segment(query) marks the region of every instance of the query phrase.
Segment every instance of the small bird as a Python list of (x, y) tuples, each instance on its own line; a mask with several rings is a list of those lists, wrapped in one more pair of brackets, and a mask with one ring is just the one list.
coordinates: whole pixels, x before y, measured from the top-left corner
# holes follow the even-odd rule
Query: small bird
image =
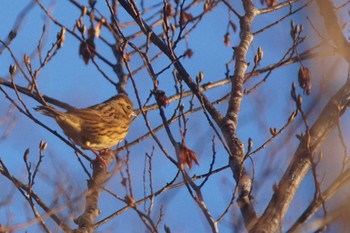
[(117, 144), (125, 138), (128, 132), (132, 117), (136, 116), (133, 110), (133, 104), (126, 94), (119, 94), (103, 102), (83, 109), (73, 109), (66, 112), (62, 112), (50, 106), (41, 106), (34, 108), (37, 111), (54, 119), (62, 129), (66, 135), (75, 143), (81, 147), (81, 148), (91, 150), (104, 165), (106, 165), (104, 160), (95, 152), (97, 151), (102, 152), (109, 149), (113, 146)]

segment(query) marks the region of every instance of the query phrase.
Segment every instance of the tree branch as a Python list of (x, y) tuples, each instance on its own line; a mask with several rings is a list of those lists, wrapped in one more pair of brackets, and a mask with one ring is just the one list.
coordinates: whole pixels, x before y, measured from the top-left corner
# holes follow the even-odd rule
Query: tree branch
[(305, 175), (309, 170), (311, 165), (309, 157), (309, 153), (314, 154), (322, 144), (332, 130), (336, 127), (339, 117), (344, 114), (345, 110), (350, 106), (350, 77), (343, 86), (329, 101), (312, 127), (310, 128), (309, 139), (305, 136), (301, 139), (299, 146), (296, 151), (293, 159), (276, 188), (277, 189), (264, 213), (258, 221), (251, 232), (276, 232), (281, 223), (292, 200)]

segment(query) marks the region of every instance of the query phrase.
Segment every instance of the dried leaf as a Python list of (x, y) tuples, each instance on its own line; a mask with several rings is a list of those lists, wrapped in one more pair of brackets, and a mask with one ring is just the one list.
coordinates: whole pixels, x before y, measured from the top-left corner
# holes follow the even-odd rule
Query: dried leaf
[(88, 29), (88, 39), (93, 40), (94, 40), (95, 36), (95, 29), (93, 27), (90, 27), (89, 31)]
[(165, 17), (168, 17), (172, 15), (174, 11), (174, 10), (173, 6), (169, 3), (166, 3), (165, 7), (164, 8), (164, 13)]
[(301, 66), (298, 73), (298, 78), (299, 86), (303, 89), (303, 93), (307, 95), (310, 95), (311, 91), (311, 75), (309, 69), (307, 67)]
[(164, 91), (162, 90), (157, 90), (152, 93), (154, 94), (156, 99), (160, 106), (165, 107), (166, 107), (168, 103), (167, 102), (167, 96), (166, 96)]
[(88, 64), (89, 60), (94, 57), (96, 48), (94, 40), (95, 36), (95, 30), (92, 26), (88, 31), (88, 38), (86, 41), (82, 41), (79, 48), (79, 55), (81, 55), (82, 56), (85, 63), (86, 64)]
[(277, 2), (277, 0), (265, 0), (267, 6), (270, 7), (274, 6)]
[(128, 205), (132, 207), (135, 206), (135, 201), (133, 197), (129, 195), (126, 195), (125, 197), (125, 201)]
[(196, 153), (184, 145), (182, 144), (179, 145), (179, 150), (180, 164), (184, 164), (189, 168), (193, 167), (192, 166), (192, 161), (194, 161), (198, 166), (199, 162), (198, 157), (197, 158)]
[(230, 25), (233, 31), (236, 32), (237, 31), (237, 27), (236, 24), (230, 21)]
[(188, 22), (193, 22), (194, 20), (194, 19), (193, 15), (185, 12), (184, 11), (181, 15), (181, 19), (180, 20), (182, 25), (184, 25)]
[(123, 178), (121, 182), (122, 186), (125, 187), (127, 186), (127, 179), (125, 178)]
[(193, 55), (193, 51), (191, 49), (187, 49), (184, 54), (185, 56), (186, 57), (191, 58)]
[(124, 58), (126, 62), (130, 62), (131, 58), (131, 55), (128, 53), (124, 53), (123, 55), (123, 59)]

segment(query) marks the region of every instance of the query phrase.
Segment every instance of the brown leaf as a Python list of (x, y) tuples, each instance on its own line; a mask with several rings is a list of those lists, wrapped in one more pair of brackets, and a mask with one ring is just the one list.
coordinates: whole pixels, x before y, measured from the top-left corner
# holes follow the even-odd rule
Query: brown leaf
[(164, 13), (165, 17), (168, 17), (172, 15), (174, 11), (174, 10), (173, 6), (169, 3), (166, 3), (165, 7), (164, 8)]
[(265, 0), (266, 3), (268, 7), (270, 7), (274, 6), (277, 2), (277, 0)]
[(235, 23), (231, 22), (230, 21), (230, 25), (234, 32), (236, 32), (237, 31), (237, 27)]
[(154, 94), (156, 99), (160, 106), (165, 107), (166, 107), (168, 103), (167, 102), (167, 96), (166, 96), (164, 91), (162, 90), (157, 90), (152, 93)]
[(95, 45), (94, 40), (92, 39), (87, 39), (86, 41), (82, 41), (79, 48), (79, 55), (81, 55), (82, 56), (85, 63), (86, 64), (88, 64), (89, 60), (94, 57)]
[(303, 87), (303, 93), (307, 95), (310, 95), (311, 91), (311, 75), (309, 69), (305, 67), (301, 66), (298, 73), (298, 79), (299, 85), (302, 89)]
[(184, 145), (182, 144), (179, 145), (179, 150), (180, 164), (184, 164), (189, 168), (193, 167), (192, 166), (192, 161), (193, 161), (198, 165), (199, 165), (199, 161), (197, 155), (196, 157), (196, 153)]
[(134, 207), (135, 205), (135, 201), (133, 197), (129, 195), (126, 195), (125, 197), (125, 201), (129, 206)]
[(131, 55), (128, 53), (124, 53), (123, 55), (123, 59), (124, 58), (126, 62), (130, 62), (131, 58)]
[(123, 178), (121, 182), (122, 186), (125, 187), (126, 187), (127, 183), (127, 179), (125, 178)]
[(180, 20), (182, 25), (185, 25), (189, 20), (189, 22), (193, 22), (194, 20), (194, 19), (193, 15), (185, 12), (183, 12), (181, 16), (181, 19)]
[(88, 39), (93, 40), (94, 40), (95, 36), (95, 32), (96, 33), (94, 28), (93, 27), (90, 27), (89, 31), (88, 29)]
[(185, 56), (186, 57), (191, 58), (193, 55), (193, 51), (191, 49), (187, 49), (184, 54)]

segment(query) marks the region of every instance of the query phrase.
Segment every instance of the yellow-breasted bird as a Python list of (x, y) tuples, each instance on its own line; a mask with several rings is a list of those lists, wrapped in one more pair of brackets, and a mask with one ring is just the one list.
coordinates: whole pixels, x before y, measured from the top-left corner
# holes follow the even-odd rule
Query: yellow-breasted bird
[(83, 109), (74, 109), (62, 112), (50, 106), (41, 106), (34, 108), (37, 111), (54, 119), (71, 140), (82, 148), (92, 150), (99, 160), (105, 165), (106, 165), (105, 161), (95, 152), (107, 150), (121, 141), (126, 137), (131, 122), (131, 118), (136, 115), (133, 110), (133, 104), (126, 94), (119, 94), (103, 102)]

